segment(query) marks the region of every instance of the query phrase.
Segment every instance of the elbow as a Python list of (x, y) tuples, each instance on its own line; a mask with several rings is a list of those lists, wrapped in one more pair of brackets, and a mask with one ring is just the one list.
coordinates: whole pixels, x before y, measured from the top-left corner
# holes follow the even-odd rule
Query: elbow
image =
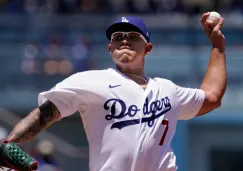
[(215, 102), (215, 108), (219, 108), (220, 107), (222, 103), (222, 99), (218, 100)]
[(220, 107), (222, 103), (222, 99), (223, 95), (222, 97), (221, 93), (213, 92), (205, 91), (205, 99), (209, 105), (211, 109), (215, 109)]
[(221, 106), (222, 102), (222, 97), (218, 95), (215, 95), (215, 94), (211, 96), (211, 100), (210, 100), (213, 107), (214, 105), (214, 109), (219, 108)]

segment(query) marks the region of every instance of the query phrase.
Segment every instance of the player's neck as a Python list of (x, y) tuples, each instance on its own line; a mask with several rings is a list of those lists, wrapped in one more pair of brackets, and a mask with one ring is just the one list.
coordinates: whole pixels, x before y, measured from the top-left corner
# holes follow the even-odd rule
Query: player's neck
[(144, 72), (144, 68), (133, 69), (125, 68), (121, 68), (120, 66), (116, 66), (116, 67), (120, 72), (125, 74), (125, 73), (134, 75), (144, 78), (145, 77)]
[(142, 87), (147, 85), (148, 81), (146, 79), (144, 74), (144, 70), (143, 68), (135, 69), (128, 69), (122, 68), (118, 66), (117, 65), (117, 69), (122, 73), (138, 84), (142, 86)]

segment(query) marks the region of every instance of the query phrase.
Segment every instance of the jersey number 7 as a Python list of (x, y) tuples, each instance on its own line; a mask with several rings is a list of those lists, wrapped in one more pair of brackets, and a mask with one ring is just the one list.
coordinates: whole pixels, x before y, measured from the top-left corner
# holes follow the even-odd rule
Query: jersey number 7
[(160, 124), (165, 125), (165, 129), (160, 141), (159, 145), (162, 146), (165, 140), (166, 135), (168, 131), (169, 125), (169, 121), (167, 120), (162, 120), (162, 123)]

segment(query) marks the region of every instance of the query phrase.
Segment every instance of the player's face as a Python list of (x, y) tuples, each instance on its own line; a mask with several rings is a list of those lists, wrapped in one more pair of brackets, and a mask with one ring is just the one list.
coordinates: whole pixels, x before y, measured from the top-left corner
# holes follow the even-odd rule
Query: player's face
[(137, 32), (117, 32), (113, 33), (111, 38), (111, 42), (108, 46), (111, 55), (113, 60), (118, 66), (123, 67), (139, 68), (143, 68), (144, 62), (144, 56), (148, 54), (151, 50), (152, 48), (152, 44), (147, 42), (143, 35)]

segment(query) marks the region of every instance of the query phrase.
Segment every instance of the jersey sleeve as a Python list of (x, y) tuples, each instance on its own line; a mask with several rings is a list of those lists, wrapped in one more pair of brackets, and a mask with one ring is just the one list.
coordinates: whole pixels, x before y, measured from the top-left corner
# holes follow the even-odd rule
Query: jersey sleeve
[(84, 111), (87, 106), (88, 102), (85, 99), (85, 85), (83, 85), (79, 82), (84, 82), (86, 81), (82, 79), (82, 75), (80, 78), (80, 74), (75, 74), (67, 78), (48, 91), (46, 91), (39, 93), (38, 100), (38, 105), (40, 106), (48, 100), (49, 100), (56, 105), (61, 114), (61, 118), (66, 117), (71, 115), (79, 110)]
[(204, 100), (204, 91), (199, 89), (195, 89), (191, 88), (181, 87), (177, 85), (176, 86), (176, 93), (178, 101), (179, 108), (178, 119), (181, 120), (187, 120), (192, 118), (196, 116), (203, 104)]

